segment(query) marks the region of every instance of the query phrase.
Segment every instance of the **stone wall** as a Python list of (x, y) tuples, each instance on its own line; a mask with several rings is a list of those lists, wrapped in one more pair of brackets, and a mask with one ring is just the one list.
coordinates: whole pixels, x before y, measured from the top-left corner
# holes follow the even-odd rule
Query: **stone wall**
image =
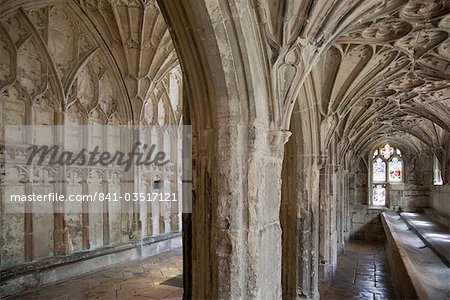
[(440, 214), (446, 217), (450, 217), (450, 184), (444, 184), (446, 185), (438, 186), (433, 186), (432, 191), (431, 189), (430, 207), (437, 211)]
[(350, 237), (354, 239), (367, 240), (382, 240), (385, 238), (380, 216), (384, 209), (372, 209), (367, 205), (351, 205), (351, 233)]
[(389, 206), (393, 208), (398, 205), (403, 211), (416, 211), (429, 206), (429, 201), (430, 197), (429, 188), (421, 185), (414, 184), (408, 183), (403, 183), (405, 184), (392, 185), (388, 192), (388, 196), (390, 204)]
[(432, 182), (431, 159), (429, 161), (427, 158), (410, 160), (408, 155), (405, 159), (405, 175), (403, 183), (393, 184), (389, 185), (387, 189), (387, 203), (386, 207), (372, 207), (369, 205), (371, 195), (369, 195), (369, 178), (366, 164), (362, 162), (358, 165), (357, 171), (354, 175), (354, 179), (350, 187), (352, 197), (350, 197), (351, 233), (350, 231), (350, 238), (370, 240), (381, 240), (385, 238), (383, 228), (380, 217), (380, 213), (387, 210), (417, 211), (430, 206), (430, 186)]
[[(0, 73), (0, 150), (1, 174), (8, 174), (6, 181), (0, 178), (0, 193), (2, 200), (0, 207), (0, 258), (2, 273), (26, 266), (31, 273), (40, 271), (35, 266), (45, 260), (48, 273), (63, 258), (77, 257), (82, 253), (88, 261), (90, 252), (104, 255), (103, 251), (123, 245), (148, 243), (143, 252), (164, 251), (165, 247), (158, 247), (153, 251), (152, 239), (178, 234), (181, 228), (180, 203), (162, 204), (155, 202), (143, 205), (133, 203), (119, 207), (112, 205), (100, 205), (100, 213), (92, 214), (91, 206), (79, 204), (74, 213), (68, 204), (63, 213), (53, 213), (52, 206), (44, 213), (9, 213), (5, 211), (4, 188), (8, 187), (18, 194), (47, 194), (52, 192), (75, 195), (103, 192), (122, 194), (126, 192), (153, 192), (176, 193), (179, 200), (180, 179), (179, 144), (163, 133), (169, 125), (180, 124), (182, 79), (176, 55), (163, 19), (153, 2), (143, 14), (141, 10), (129, 9), (125, 2), (115, 7), (101, 4), (101, 9), (117, 12), (118, 18), (107, 12), (107, 21), (98, 24), (90, 18), (100, 9), (94, 1), (81, 6), (71, 2), (22, 1), (22, 5), (5, 1), (0, 18), (0, 50), (1, 54)], [(170, 156), (173, 165), (135, 168), (131, 176), (110, 167), (87, 168), (74, 166), (66, 169), (62, 167), (34, 169), (30, 167), (22, 169), (18, 154), (36, 139), (42, 140), (49, 136), (45, 132), (32, 137), (20, 132), (8, 132), (17, 143), (4, 151), (4, 125), (59, 125), (64, 127), (86, 125), (161, 125), (157, 133), (140, 138), (141, 143), (153, 144)], [(111, 132), (78, 134), (64, 130), (65, 149), (81, 150), (89, 145), (89, 141), (97, 140), (103, 145), (121, 146), (122, 137)], [(120, 28), (124, 35), (111, 37), (110, 28)], [(23, 288), (12, 279), (8, 291)], [(98, 260), (107, 260), (109, 265), (120, 261), (106, 256)], [(143, 18), (152, 19), (153, 26), (144, 26)], [(64, 278), (64, 273), (59, 276), (48, 277), (55, 281)], [(91, 272), (97, 264), (86, 262)], [(136, 46), (137, 36), (142, 45)], [(155, 188), (154, 181), (161, 183)], [(127, 40), (119, 42), (119, 37)], [(152, 51), (148, 46), (152, 42)]]

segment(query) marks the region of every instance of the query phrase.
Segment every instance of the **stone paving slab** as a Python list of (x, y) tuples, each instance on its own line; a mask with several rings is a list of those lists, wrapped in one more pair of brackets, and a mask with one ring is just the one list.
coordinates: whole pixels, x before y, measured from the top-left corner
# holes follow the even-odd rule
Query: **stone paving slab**
[(17, 296), (13, 296), (5, 299), (42, 300), (74, 300), (97, 299), (116, 299), (125, 300), (129, 299), (138, 300), (164, 299), (168, 300), (181, 299), (183, 294), (182, 283), (182, 254), (181, 249), (159, 254), (154, 257), (117, 266), (101, 271), (81, 277), (69, 280), (61, 283), (44, 286)]
[(384, 245), (380, 243), (372, 243), (360, 241), (351, 241), (347, 244), (345, 253), (339, 257), (337, 269), (331, 281), (325, 281), (320, 283), (320, 289), (321, 299), (327, 299), (331, 300), (340, 299), (368, 299), (372, 300), (379, 299), (395, 299), (394, 289), (392, 285), (385, 252)]

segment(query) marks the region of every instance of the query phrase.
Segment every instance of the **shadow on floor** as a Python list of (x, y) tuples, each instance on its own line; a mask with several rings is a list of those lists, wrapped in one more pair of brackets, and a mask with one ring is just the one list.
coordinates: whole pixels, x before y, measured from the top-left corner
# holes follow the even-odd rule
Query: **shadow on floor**
[(168, 285), (176, 287), (183, 288), (183, 277), (181, 274), (177, 276), (167, 280), (161, 283), (161, 285)]

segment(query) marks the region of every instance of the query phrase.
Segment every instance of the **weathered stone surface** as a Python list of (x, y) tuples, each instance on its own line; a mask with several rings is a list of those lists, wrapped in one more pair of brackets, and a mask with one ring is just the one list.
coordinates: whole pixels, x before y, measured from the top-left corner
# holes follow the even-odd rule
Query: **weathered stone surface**
[[(2, 54), (0, 73), (0, 122), (2, 127), (1, 140), (3, 145), (4, 125), (78, 125), (87, 124), (120, 125), (130, 124), (159, 125), (180, 124), (182, 104), (182, 81), (181, 72), (167, 28), (155, 2), (144, 10), (125, 3), (120, 4), (113, 2), (103, 5), (98, 1), (50, 2), (22, 1), (1, 1), (0, 47)], [(180, 204), (154, 203), (148, 206), (123, 203), (106, 205), (96, 202), (88, 205), (74, 202), (63, 206), (64, 213), (51, 213), (58, 206), (51, 203), (40, 203), (41, 213), (10, 214), (2, 210), (0, 248), (2, 274), (18, 270), (27, 262), (27, 268), (36, 272), (44, 265), (46, 270), (39, 279), (35, 276), (22, 284), (17, 283), (14, 288), (13, 278), (2, 278), (2, 288), (10, 292), (94, 270), (115, 262), (153, 255), (181, 245), (181, 241), (172, 242), (172, 232), (180, 230)], [(53, 167), (34, 169), (29, 166), (15, 172), (21, 162), (18, 156), (4, 156), (2, 145), (1, 162), (7, 161), (8, 182), (1, 181), (8, 191), (19, 194), (42, 194), (54, 192), (75, 195), (98, 193), (153, 192), (152, 181), (159, 180), (163, 183), (164, 193), (178, 193), (180, 180), (178, 157), (179, 146), (167, 132), (160, 131), (150, 138), (145, 136), (174, 158), (172, 166), (153, 169), (140, 167), (133, 180), (136, 184), (131, 191), (125, 174), (107, 167), (97, 169)], [(126, 258), (103, 258), (85, 265), (63, 270), (57, 268), (61, 263), (75, 261), (81, 257), (89, 258), (91, 254), (100, 255), (110, 246), (127, 248), (130, 243), (136, 246), (138, 241), (142, 244)], [(64, 146), (68, 149), (79, 149), (87, 145), (89, 139), (121, 145), (120, 136), (93, 133), (88, 137), (68, 131)], [(35, 136), (28, 136), (21, 132), (12, 132), (12, 140), (20, 144), (31, 143), (35, 140), (53, 145), (50, 134), (42, 132)], [(2, 190), (2, 207), (6, 201)], [(98, 17), (100, 11), (106, 19)], [(117, 11), (117, 20), (112, 12)], [(54, 182), (66, 182), (61, 185)]]
[[(109, 268), (108, 270), (73, 279), (37, 289), (31, 292), (27, 292), (5, 299), (97, 299), (177, 299), (181, 299), (182, 291), (182, 282), (180, 278), (182, 271), (182, 258), (180, 249), (167, 252), (153, 257), (140, 260)], [(136, 270), (144, 270), (144, 273), (137, 272), (129, 279), (124, 279), (114, 280), (110, 278), (120, 278), (124, 269), (131, 269)], [(171, 271), (170, 274), (164, 274), (160, 270), (164, 268)]]
[[(38, 262), (18, 266), (0, 271), (2, 281), (0, 288), (0, 296), (2, 297), (22, 292), (24, 290), (37, 288), (42, 285), (50, 284), (55, 281), (66, 280), (115, 265), (124, 263), (128, 264), (134, 260), (139, 260), (154, 256), (171, 250), (180, 248), (181, 240), (180, 233), (172, 234), (170, 238), (166, 237), (163, 241), (157, 240), (148, 241), (142, 245), (138, 243), (131, 243), (125, 246), (111, 247), (73, 254), (68, 256), (55, 258), (47, 258)], [(170, 264), (163, 266), (158, 266), (157, 270), (152, 269), (153, 265), (147, 266), (136, 265), (122, 268), (121, 273), (113, 272), (106, 272), (102, 274), (103, 279), (116, 286), (121, 284), (125, 284), (127, 279), (133, 279), (133, 283), (142, 284), (138, 276), (144, 276), (148, 273), (156, 272), (158, 276), (164, 276), (179, 275), (173, 273)], [(101, 280), (89, 281), (91, 289), (99, 285)], [(155, 246), (158, 250), (149, 254), (146, 248)], [(164, 248), (160, 248), (162, 242), (165, 244)]]
[(383, 213), (382, 218), (384, 227), (386, 231), (387, 241), (388, 259), (393, 275), (393, 281), (398, 287), (397, 291), (399, 297), (406, 299), (411, 298), (424, 298), (435, 299), (448, 297), (449, 291), (448, 279), (450, 275), (450, 271), (447, 265), (433, 251), (430, 247), (426, 247), (423, 242), (407, 225), (397, 214), (391, 213)]
[(328, 280), (324, 280), (320, 282), (320, 289), (321, 299), (328, 299), (332, 300), (342, 298), (375, 299), (392, 299), (396, 297), (394, 286), (391, 281), (391, 275), (387, 263), (386, 253), (383, 243), (364, 241), (350, 241), (346, 246), (346, 250), (345, 254), (339, 257), (336, 272), (333, 278)]

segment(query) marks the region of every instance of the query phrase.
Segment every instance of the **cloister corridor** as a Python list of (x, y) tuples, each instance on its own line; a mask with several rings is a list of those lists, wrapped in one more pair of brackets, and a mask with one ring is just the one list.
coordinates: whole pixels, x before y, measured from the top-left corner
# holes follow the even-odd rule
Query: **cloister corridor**
[[(182, 299), (182, 254), (178, 249), (140, 261), (128, 263), (64, 282), (43, 287), (16, 297), (11, 297), (6, 299), (41, 300), (47, 299), (62, 300), (103, 299), (130, 299), (145, 300), (160, 299), (171, 300)], [(331, 281), (324, 281), (320, 283), (321, 298), (330, 300), (339, 299), (357, 299), (372, 300), (395, 299), (395, 295), (387, 263), (384, 247), (382, 243), (373, 243), (361, 241), (352, 241), (347, 245), (345, 254), (339, 258), (336, 273)]]

